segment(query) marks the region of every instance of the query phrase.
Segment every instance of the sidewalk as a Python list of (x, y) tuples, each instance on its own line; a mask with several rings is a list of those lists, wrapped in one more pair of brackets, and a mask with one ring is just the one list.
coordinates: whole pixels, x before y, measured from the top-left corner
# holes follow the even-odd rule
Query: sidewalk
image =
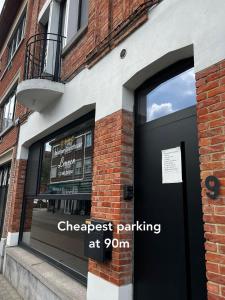
[(8, 282), (3, 276), (4, 275), (0, 274), (0, 300), (22, 300), (22, 298), (18, 295), (16, 291)]

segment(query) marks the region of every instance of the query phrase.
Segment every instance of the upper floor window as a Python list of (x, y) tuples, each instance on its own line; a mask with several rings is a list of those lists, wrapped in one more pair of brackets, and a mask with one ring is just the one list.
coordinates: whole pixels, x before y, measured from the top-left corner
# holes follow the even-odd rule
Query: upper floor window
[(8, 128), (13, 125), (14, 116), (15, 106), (16, 99), (15, 94), (15, 90), (14, 92), (10, 94), (10, 95), (4, 103), (1, 110), (1, 131), (3, 131), (7, 129)]
[(62, 22), (62, 35), (66, 37), (64, 41), (64, 46), (70, 42), (76, 35), (81, 29), (85, 28), (88, 22), (88, 0), (81, 0), (75, 1), (69, 0), (65, 0), (63, 4), (62, 11), (63, 15)]
[(26, 15), (24, 14), (20, 20), (20, 21), (12, 37), (8, 46), (9, 50), (8, 55), (8, 61), (9, 63), (12, 59), (21, 42), (23, 38), (24, 34), (25, 23)]

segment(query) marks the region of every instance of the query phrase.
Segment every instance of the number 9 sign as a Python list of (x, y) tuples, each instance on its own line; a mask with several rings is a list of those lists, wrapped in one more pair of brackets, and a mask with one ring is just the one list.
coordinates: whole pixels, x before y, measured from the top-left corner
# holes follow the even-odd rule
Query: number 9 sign
[(218, 197), (219, 193), (220, 185), (220, 183), (217, 177), (213, 176), (210, 176), (206, 177), (205, 181), (205, 185), (208, 191), (206, 193), (208, 197), (214, 200)]

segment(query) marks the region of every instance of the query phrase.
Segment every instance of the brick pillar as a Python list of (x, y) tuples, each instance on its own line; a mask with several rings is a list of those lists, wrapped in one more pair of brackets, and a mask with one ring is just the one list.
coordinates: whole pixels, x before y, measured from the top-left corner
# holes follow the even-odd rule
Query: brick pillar
[[(211, 67), (196, 74), (197, 84), (197, 107), (200, 154), (200, 162), (202, 185), (202, 199), (203, 207), (205, 236), (206, 240), (205, 246), (206, 252), (206, 257), (208, 300), (220, 300), (225, 299), (225, 60)], [(221, 188), (219, 196), (217, 200), (210, 200), (207, 196), (204, 184), (205, 178), (209, 175), (213, 175), (219, 178), (221, 184)]]
[(7, 214), (8, 218), (6, 224), (7, 228), (5, 230), (5, 234), (7, 233), (8, 237), (7, 238), (7, 245), (12, 246), (17, 245), (19, 233), (21, 216), (22, 207), (25, 181), (26, 171), (27, 160), (19, 159), (21, 160), (15, 160), (14, 164), (12, 165), (9, 189), (9, 194), (7, 206)]
[[(123, 196), (123, 188), (124, 184), (133, 184), (133, 113), (121, 110), (96, 122), (95, 127), (94, 150), (93, 180), (92, 199), (92, 207), (91, 214), (92, 218), (104, 219), (112, 221), (114, 225), (121, 223), (132, 223), (133, 219), (133, 201), (129, 202), (124, 201)], [(112, 260), (106, 263), (98, 263), (92, 260), (89, 261), (89, 272), (115, 285), (120, 286), (132, 283), (132, 238), (133, 234), (129, 232), (118, 234), (115, 231), (113, 237), (122, 240), (130, 241), (130, 248), (113, 248)], [(102, 299), (100, 294), (98, 299)]]

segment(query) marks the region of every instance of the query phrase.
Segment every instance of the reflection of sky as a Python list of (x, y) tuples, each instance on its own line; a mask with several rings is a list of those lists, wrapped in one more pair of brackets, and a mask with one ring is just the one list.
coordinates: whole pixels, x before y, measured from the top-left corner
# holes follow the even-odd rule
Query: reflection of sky
[(50, 142), (49, 142), (45, 144), (45, 151), (47, 152), (51, 152), (52, 146), (51, 147)]
[(195, 84), (195, 80), (194, 69), (192, 68), (163, 83), (147, 95), (147, 121), (150, 121), (156, 119), (174, 112), (191, 106), (196, 104)]
[(5, 0), (0, 0), (0, 14), (1, 12), (1, 11), (3, 7)]

